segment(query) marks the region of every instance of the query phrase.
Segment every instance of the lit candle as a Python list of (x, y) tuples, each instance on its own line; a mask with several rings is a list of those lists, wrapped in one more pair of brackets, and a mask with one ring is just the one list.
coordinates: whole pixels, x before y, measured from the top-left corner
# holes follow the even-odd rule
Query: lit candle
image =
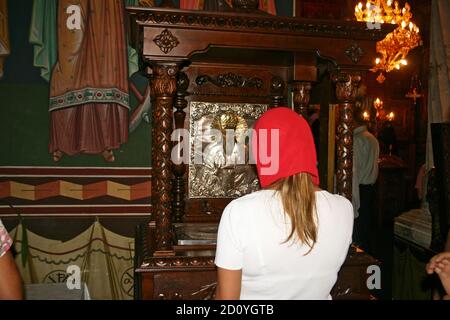
[(370, 116), (368, 112), (366, 110), (363, 114), (363, 117), (365, 121), (369, 121), (370, 120)]
[(375, 61), (377, 65), (380, 64), (381, 60), (380, 58), (376, 58), (376, 61)]
[(383, 101), (378, 98), (376, 98), (376, 100), (374, 102), (374, 107), (377, 109), (381, 109), (381, 108), (383, 105)]
[(390, 112), (388, 116), (388, 119), (391, 123), (395, 118), (395, 116), (394, 112)]

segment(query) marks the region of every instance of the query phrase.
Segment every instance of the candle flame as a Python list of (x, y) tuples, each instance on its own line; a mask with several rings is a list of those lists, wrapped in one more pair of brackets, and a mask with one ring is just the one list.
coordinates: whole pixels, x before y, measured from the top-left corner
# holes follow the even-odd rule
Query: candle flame
[(370, 116), (366, 110), (363, 114), (364, 121), (365, 119), (366, 121), (370, 119)]

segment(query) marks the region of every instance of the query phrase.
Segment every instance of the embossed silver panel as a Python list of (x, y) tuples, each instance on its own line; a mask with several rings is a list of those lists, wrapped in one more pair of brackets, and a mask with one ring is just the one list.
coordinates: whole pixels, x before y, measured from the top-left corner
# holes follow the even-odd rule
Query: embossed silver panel
[[(189, 198), (236, 198), (258, 190), (259, 183), (254, 165), (250, 164), (250, 143), (251, 130), (256, 120), (268, 109), (268, 105), (254, 104), (219, 103), (191, 102), (190, 107), (189, 127), (190, 131), (189, 181), (188, 194)], [(226, 135), (227, 130), (234, 130), (234, 136)], [(215, 136), (211, 129), (215, 130)]]

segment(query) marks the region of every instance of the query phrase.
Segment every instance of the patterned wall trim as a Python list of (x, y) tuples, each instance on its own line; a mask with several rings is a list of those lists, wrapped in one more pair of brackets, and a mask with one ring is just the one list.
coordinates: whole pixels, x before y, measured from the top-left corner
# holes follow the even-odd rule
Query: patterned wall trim
[(125, 107), (129, 109), (129, 95), (116, 88), (105, 89), (93, 88), (87, 88), (75, 91), (71, 91), (63, 95), (58, 96), (50, 98), (50, 106), (49, 110), (53, 111), (83, 104), (90, 103), (116, 103)]
[(107, 215), (123, 214), (142, 215), (150, 215), (151, 207), (151, 168), (69, 168), (29, 167), (0, 167), (0, 214), (15, 214), (8, 204), (10, 204), (19, 209), (22, 214), (37, 215), (94, 215), (98, 214)]

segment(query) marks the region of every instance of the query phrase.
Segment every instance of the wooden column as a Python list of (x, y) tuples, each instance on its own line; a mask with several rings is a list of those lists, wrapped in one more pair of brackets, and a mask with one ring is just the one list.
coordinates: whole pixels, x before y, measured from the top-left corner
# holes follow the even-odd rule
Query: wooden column
[(301, 115), (307, 120), (309, 119), (308, 114), (308, 106), (310, 101), (310, 97), (312, 86), (310, 82), (298, 81), (294, 81), (292, 84), (293, 95), (294, 109), (297, 113)]
[[(173, 165), (173, 171), (175, 176), (173, 190), (173, 204), (174, 220), (177, 222), (182, 222), (185, 215), (185, 196), (186, 192), (185, 183), (186, 163)], [(180, 72), (178, 76), (177, 85), (177, 90), (175, 104), (176, 111), (174, 115), (176, 129), (183, 129), (185, 124), (186, 114), (184, 110), (187, 106), (187, 102), (185, 98), (189, 93), (187, 92), (189, 85), (189, 79), (184, 72)], [(181, 159), (187, 155), (181, 154), (181, 149), (179, 155)], [(180, 141), (176, 143), (183, 143)]]
[(353, 157), (353, 110), (358, 87), (362, 78), (359, 73), (352, 73), (342, 72), (332, 77), (336, 85), (336, 93), (339, 104), (339, 122), (337, 130), (337, 149), (338, 153), (337, 170), (337, 190), (340, 195), (344, 196), (351, 201), (352, 197)]
[(152, 62), (151, 67), (153, 71), (153, 78), (151, 84), (152, 92), (154, 96), (154, 100), (152, 113), (153, 117), (152, 126), (152, 165), (153, 169), (152, 184), (152, 209), (154, 214), (156, 226), (156, 246), (155, 255), (171, 255), (173, 246), (172, 222), (171, 218), (172, 210), (172, 181), (173, 177), (172, 172), (171, 150), (172, 148), (171, 135), (173, 131), (173, 107), (174, 97), (177, 87), (177, 76), (180, 64), (176, 63), (158, 62)]

